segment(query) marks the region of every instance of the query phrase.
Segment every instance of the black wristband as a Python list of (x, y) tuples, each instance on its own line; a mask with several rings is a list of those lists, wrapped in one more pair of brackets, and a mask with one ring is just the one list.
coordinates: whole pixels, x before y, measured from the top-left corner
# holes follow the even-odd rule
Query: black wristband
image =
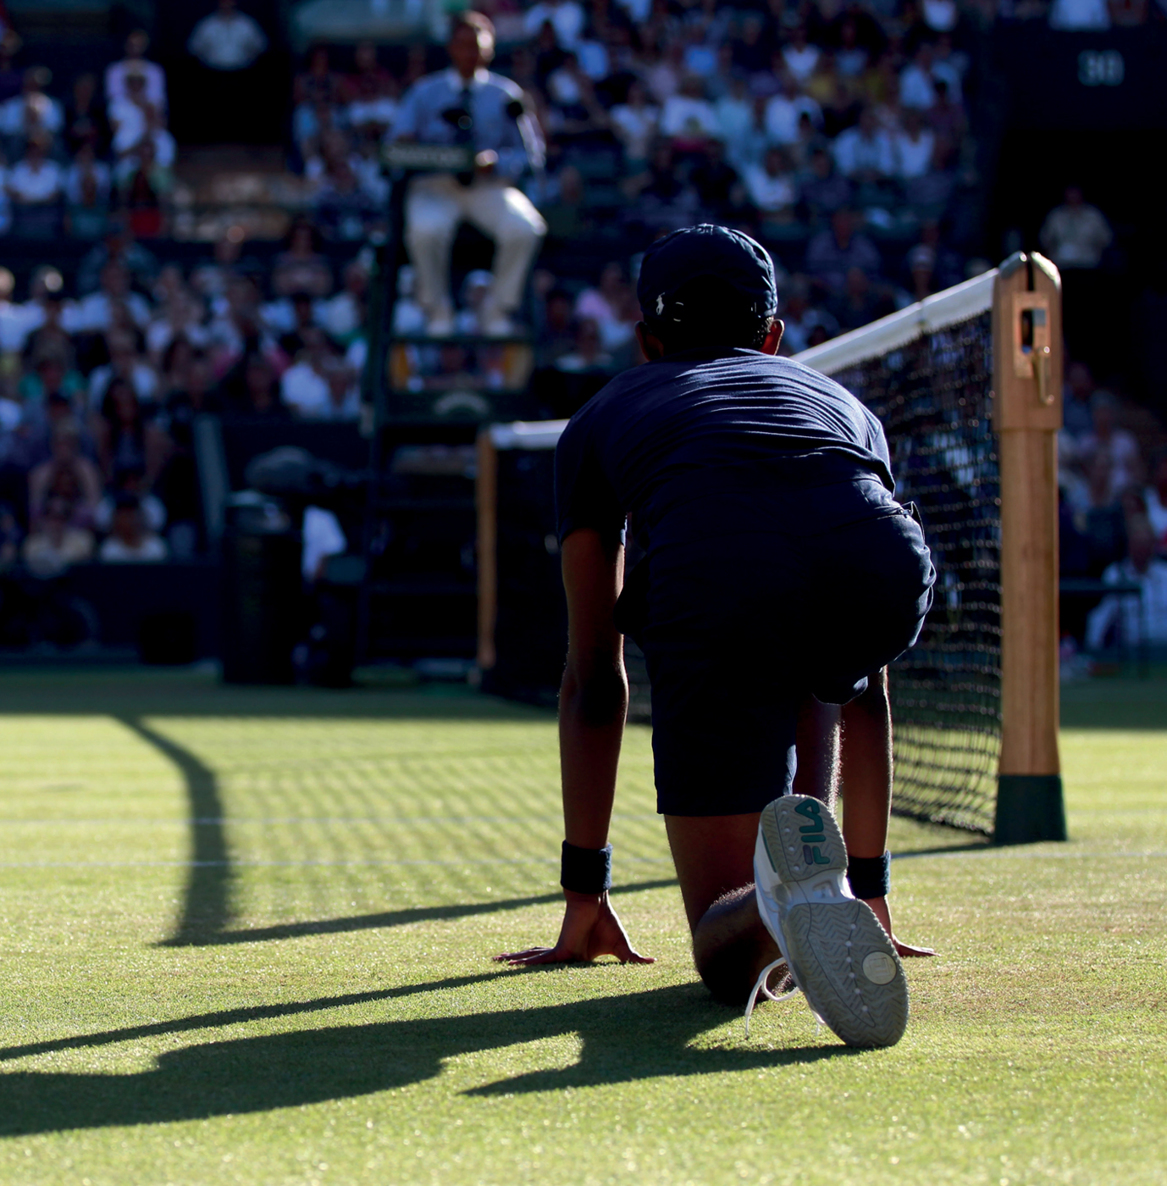
[(611, 862), (612, 848), (611, 843), (598, 850), (581, 848), (564, 841), (562, 846), (561, 867), (561, 885), (565, 890), (587, 894), (599, 894), (611, 889)]
[(847, 878), (854, 896), (861, 899), (869, 899), (887, 896), (890, 888), (891, 853), (886, 851), (881, 857), (869, 858), (849, 857), (847, 873)]

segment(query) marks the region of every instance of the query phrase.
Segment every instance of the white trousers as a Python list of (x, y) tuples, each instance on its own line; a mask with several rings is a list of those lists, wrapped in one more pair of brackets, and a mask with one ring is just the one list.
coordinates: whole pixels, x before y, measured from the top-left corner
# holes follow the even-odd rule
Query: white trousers
[(518, 189), (498, 180), (478, 177), (468, 186), (461, 186), (451, 174), (432, 174), (413, 179), (406, 200), (406, 245), (416, 273), (417, 301), (430, 317), (450, 312), (450, 252), (458, 225), (465, 219), (495, 241), (494, 282), (489, 299), (494, 311), (507, 315), (520, 305), (528, 269), (546, 231), (546, 223), (528, 198)]

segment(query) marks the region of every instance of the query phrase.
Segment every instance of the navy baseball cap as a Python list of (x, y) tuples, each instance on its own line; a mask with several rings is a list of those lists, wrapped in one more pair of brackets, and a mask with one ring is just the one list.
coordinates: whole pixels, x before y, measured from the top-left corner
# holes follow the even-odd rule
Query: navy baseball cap
[(744, 233), (719, 225), (701, 224), (675, 231), (656, 242), (643, 257), (637, 288), (637, 295), (644, 315), (649, 321), (680, 320), (675, 309), (670, 308), (675, 293), (688, 282), (699, 277), (715, 278), (739, 292), (753, 303), (754, 309), (760, 316), (773, 316), (777, 309), (777, 285), (771, 257), (761, 245)]

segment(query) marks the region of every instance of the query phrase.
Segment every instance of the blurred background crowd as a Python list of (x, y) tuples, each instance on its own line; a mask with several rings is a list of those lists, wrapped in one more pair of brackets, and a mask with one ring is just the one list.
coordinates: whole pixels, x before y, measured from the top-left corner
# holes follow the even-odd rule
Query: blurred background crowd
[[(1089, 166), (1068, 159), (1021, 201), (1029, 222), (1001, 217), (1010, 200), (1000, 161), (1009, 158), (1008, 31), (1067, 38), (1165, 30), (1167, 14), (1159, 0), (622, 0), (483, 0), (498, 35), (494, 69), (522, 86), (546, 142), (546, 160), (519, 180), (548, 227), (516, 324), (531, 357), (517, 365), (505, 346), (475, 347), (492, 245), (465, 227), (455, 246), (456, 337), (428, 343), (410, 267), (401, 270), (393, 328), (410, 346), (397, 362), (401, 382), (434, 391), (499, 388), (530, 376), (531, 414), (567, 415), (616, 371), (635, 363), (635, 282), (640, 253), (659, 234), (705, 220), (747, 229), (771, 251), (779, 274), (786, 353), (795, 353), (980, 273), (1012, 249), (1043, 249), (1067, 276), (1067, 424), (1061, 440), (1063, 576), (1147, 586), (1133, 625), (1121, 599), (1067, 604), (1066, 627), (1074, 645), (1101, 645), (1125, 629), (1167, 643), (1167, 484), (1158, 365), (1100, 347), (1092, 310), (1105, 320), (1115, 279), (1135, 275), (1126, 246), (1141, 228)], [(358, 421), (373, 248), (386, 231), (389, 184), (380, 163), (404, 94), (421, 76), (444, 67), (440, 7), (395, 0), (356, 5), (349, 26), (329, 26), (321, 6), (223, 1), (188, 6), (112, 5), (90, 46), (49, 31), (50, 3), (0, 6), (0, 566), (46, 578), (76, 563), (194, 558), (209, 548), (193, 429), (201, 414), (258, 422)], [(1126, 303), (1130, 317), (1152, 318), (1165, 301), (1159, 282)], [(1091, 69), (1102, 94), (1116, 68), (1104, 49)]]

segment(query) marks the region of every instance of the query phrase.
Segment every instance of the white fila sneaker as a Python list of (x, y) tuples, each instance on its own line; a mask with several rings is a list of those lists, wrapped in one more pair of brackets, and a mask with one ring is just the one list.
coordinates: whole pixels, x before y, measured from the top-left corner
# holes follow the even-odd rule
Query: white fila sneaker
[[(758, 909), (761, 919), (779, 947), (797, 988), (802, 990), (813, 1012), (850, 1047), (878, 1047), (894, 1045), (902, 1036), (909, 1016), (907, 982), (893, 944), (868, 905), (854, 898), (846, 881), (847, 853), (833, 813), (815, 798), (792, 795), (773, 800), (761, 813), (754, 863)], [(759, 991), (771, 996), (764, 983), (771, 970), (783, 961), (777, 961), (763, 972), (747, 1006), (746, 1025)]]

